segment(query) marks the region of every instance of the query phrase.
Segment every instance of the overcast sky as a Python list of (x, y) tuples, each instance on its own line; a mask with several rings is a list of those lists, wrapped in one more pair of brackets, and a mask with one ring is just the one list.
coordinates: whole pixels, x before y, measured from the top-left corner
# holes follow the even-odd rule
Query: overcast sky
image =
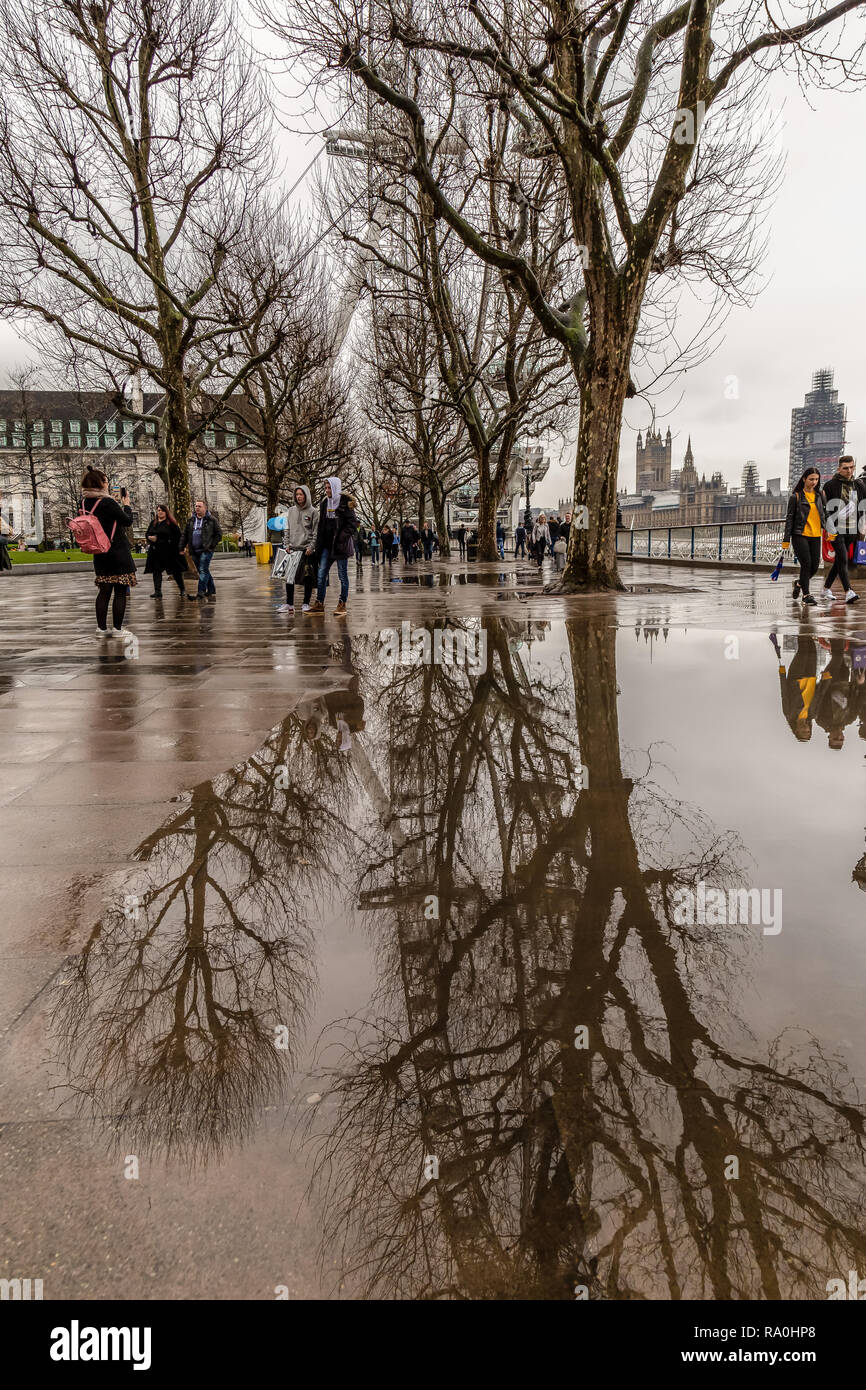
[[(801, 404), (817, 367), (832, 366), (840, 398), (848, 409), (848, 447), (866, 463), (866, 385), (864, 381), (866, 282), (864, 263), (866, 192), (862, 186), (862, 144), (866, 118), (866, 93), (811, 93), (808, 105), (793, 80), (779, 77), (769, 86), (770, 105), (781, 110), (776, 139), (786, 172), (769, 213), (769, 244), (763, 268), (763, 287), (752, 309), (733, 309), (724, 329), (722, 343), (708, 361), (678, 379), (654, 404), (662, 432), (672, 427), (674, 467), (680, 467), (690, 433), (699, 474), (719, 470), (730, 483), (739, 483), (745, 461), (755, 460), (761, 482), (779, 475), (786, 486), (791, 406)], [(634, 488), (634, 448), (637, 428), (646, 429), (652, 408), (642, 400), (629, 403), (621, 450), (620, 487)], [(573, 448), (567, 447), (532, 500), (547, 506), (572, 490)], [(283, 137), (287, 180), (292, 183), (315, 153), (316, 145), (291, 134)], [(10, 324), (0, 324), (0, 369), (29, 353)], [(725, 382), (736, 376), (738, 398), (726, 398)], [(303, 197), (303, 184), (294, 197)]]

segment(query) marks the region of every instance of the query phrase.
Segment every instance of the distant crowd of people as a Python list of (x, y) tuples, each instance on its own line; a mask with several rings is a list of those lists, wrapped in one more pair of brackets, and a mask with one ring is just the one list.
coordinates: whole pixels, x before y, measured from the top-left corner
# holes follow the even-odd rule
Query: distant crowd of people
[(554, 557), (558, 568), (562, 568), (565, 562), (572, 521), (572, 512), (566, 512), (565, 517), (561, 519), (557, 513), (547, 517), (542, 511), (529, 528), (522, 520), (515, 529), (515, 556), (528, 554), (540, 569), (546, 554)]
[[(406, 565), (430, 561), (441, 548), (438, 532), (429, 522), (374, 528), (360, 524), (356, 499), (343, 489), (339, 476), (327, 478), (321, 498), (314, 504), (309, 487), (298, 485), (283, 522), (282, 541), (289, 556), (284, 611), (294, 614), (296, 587), (303, 592), (302, 612), (323, 613), (331, 568), (336, 566), (339, 583), (338, 615), (346, 613), (350, 587), (348, 561), (354, 556), (360, 566), (366, 556), (375, 565), (390, 565), (401, 554)], [(860, 598), (850, 585), (849, 564), (866, 564), (866, 469), (856, 478), (854, 456), (842, 455), (834, 476), (822, 485), (818, 469), (806, 469), (789, 495), (782, 550), (793, 549), (800, 571), (793, 584), (792, 598), (814, 606), (811, 582), (821, 563), (823, 542), (833, 560), (822, 587), (822, 599), (831, 601), (837, 580), (849, 605)], [(133, 514), (126, 488), (110, 490), (105, 472), (90, 467), (82, 477), (80, 513), (69, 522), (74, 541), (86, 553), (92, 553), (96, 588), (96, 632), (100, 638), (133, 636), (124, 625), (129, 594), (138, 581), (130, 541)], [(212, 600), (217, 594), (210, 563), (224, 533), (204, 499), (197, 499), (192, 514), (182, 529), (166, 504), (158, 505), (144, 535), (148, 549), (144, 573), (152, 576), (154, 599), (161, 599), (165, 574), (191, 603)], [(564, 566), (573, 516), (541, 513), (534, 520), (520, 519), (514, 531), (514, 555), (534, 560), (539, 569), (548, 555)], [(478, 542), (478, 532), (461, 525), (446, 533), (464, 559)], [(8, 568), (9, 526), (0, 523), (0, 566)], [(501, 522), (496, 523), (496, 545), (504, 559), (506, 535)], [(183, 576), (190, 570), (197, 576), (196, 593), (187, 594)], [(242, 543), (249, 555), (253, 550), (248, 540)]]

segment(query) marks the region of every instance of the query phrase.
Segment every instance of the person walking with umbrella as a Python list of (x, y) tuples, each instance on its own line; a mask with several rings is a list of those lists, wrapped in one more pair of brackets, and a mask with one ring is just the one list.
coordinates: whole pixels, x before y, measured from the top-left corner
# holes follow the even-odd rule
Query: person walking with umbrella
[(801, 476), (790, 495), (786, 515), (782, 549), (787, 552), (791, 544), (800, 566), (799, 578), (793, 584), (792, 598), (795, 602), (802, 595), (803, 604), (815, 605), (816, 601), (810, 590), (810, 583), (819, 566), (821, 557), (821, 537), (826, 521), (826, 509), (820, 486), (820, 472), (814, 468), (808, 468)]

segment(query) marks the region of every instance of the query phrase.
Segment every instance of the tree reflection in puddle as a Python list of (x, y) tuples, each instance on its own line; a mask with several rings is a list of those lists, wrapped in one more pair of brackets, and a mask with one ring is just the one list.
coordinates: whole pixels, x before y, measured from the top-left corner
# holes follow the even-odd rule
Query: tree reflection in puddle
[[(459, 687), (452, 674), (421, 667), (399, 672), (383, 694), (392, 739), (377, 744), (400, 829), (391, 852), (364, 874), (362, 901), (375, 910), (382, 954), (380, 995), (339, 1064), (321, 1080), (339, 1106), (335, 1124), (310, 1120), (323, 1185), (327, 1258), (338, 1251), (368, 1297), (573, 1298), (577, 1285), (593, 1298), (825, 1297), (825, 1279), (862, 1262), (863, 1114), (843, 1067), (810, 1037), (789, 1032), (761, 1055), (746, 1049), (730, 1006), (758, 941), (752, 929), (675, 926), (671, 904), (677, 887), (737, 882), (743, 853), (732, 835), (716, 832), (704, 817), (623, 771), (617, 718), (614, 631), (567, 622), (569, 680), (531, 683), (502, 622), (488, 621), (488, 673)], [(584, 1028), (590, 1046), (574, 1046)]]
[[(105, 914), (58, 994), (54, 1029), (81, 1107), (112, 1118), (118, 1142), (135, 1151), (204, 1163), (243, 1141), (289, 1083), (315, 978), (313, 924), (327, 920), (328, 903), (368, 911), (380, 982), (368, 1009), (326, 1032), (317, 1086), (325, 1101), (306, 1117), (323, 1217), (323, 1258), (361, 1296), (411, 1298), (574, 1298), (576, 1285), (595, 1298), (824, 1298), (826, 1279), (863, 1264), (863, 1111), (841, 1063), (809, 1035), (790, 1031), (762, 1050), (746, 1041), (734, 1007), (761, 939), (752, 927), (677, 926), (672, 907), (680, 888), (742, 883), (744, 853), (736, 838), (654, 785), (646, 758), (623, 759), (618, 723), (614, 628), (577, 619), (563, 624), (566, 658), (529, 669), (525, 622), (486, 617), (487, 669), (476, 674), (456, 666), (386, 664), (375, 638), (355, 642), (343, 652), (349, 688), (294, 711), (246, 764), (202, 786), (139, 848), (140, 878), (123, 889), (139, 901), (133, 921), (120, 905)], [(273, 1046), (282, 1025), (290, 1046)]]

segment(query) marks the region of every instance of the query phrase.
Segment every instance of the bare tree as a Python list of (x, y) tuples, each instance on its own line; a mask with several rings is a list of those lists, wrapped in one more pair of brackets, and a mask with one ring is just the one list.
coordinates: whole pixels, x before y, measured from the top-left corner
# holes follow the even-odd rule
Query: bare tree
[[(280, 500), (290, 500), (292, 486), (301, 482), (314, 488), (328, 474), (340, 471), (352, 455), (348, 385), (338, 368), (327, 268), (315, 252), (317, 242), (301, 233), (282, 205), (268, 209), (259, 207), (217, 290), (228, 322), (243, 324), (235, 339), (235, 362), (249, 362), (238, 397), (227, 403), (227, 416), (235, 413), (248, 438), (257, 445), (263, 466), (251, 465), (232, 452), (207, 461), (210, 468), (230, 474), (240, 495), (258, 501), (264, 493), (269, 514)], [(259, 287), (277, 265), (283, 276), (278, 295), (259, 303)]]
[(419, 527), (423, 522), (426, 500), (429, 495), (442, 556), (450, 554), (445, 510), (448, 495), (473, 476), (472, 454), (462, 421), (445, 395), (438, 374), (435, 334), (423, 300), (413, 291), (412, 282), (374, 291), (369, 342), (358, 351), (367, 368), (360, 404), (367, 421), (394, 441), (404, 460), (412, 460), (411, 470), (403, 467), (404, 476), (413, 471), (418, 498)]
[(109, 375), (120, 400), (125, 379), (139, 370), (164, 392), (160, 444), (167, 487), (178, 516), (189, 513), (188, 451), (191, 437), (209, 422), (191, 425), (190, 406), (204, 384), (219, 378), (219, 399), (228, 399), (255, 364), (247, 356), (233, 369), (232, 338), (281, 288), (282, 276), (276, 266), (258, 283), (255, 303), (243, 305), (236, 322), (227, 322), (215, 287), (242, 239), (272, 166), (268, 103), (230, 6), (214, 0), (1, 0), (2, 100), (0, 107), (0, 213), (6, 250), (0, 274), (0, 298), (5, 314), (34, 320), (39, 344), (84, 374)]
[[(377, 119), (403, 151), (403, 166), (429, 202), (431, 215), (451, 228), (482, 262), (519, 286), (545, 334), (565, 348), (580, 391), (581, 407), (573, 501), (587, 509), (588, 526), (572, 526), (563, 587), (616, 587), (615, 524), (617, 463), (624, 401), (637, 389), (631, 375), (632, 352), (653, 281), (709, 278), (727, 294), (746, 293), (754, 267), (755, 168), (769, 155), (752, 123), (759, 87), (771, 70), (795, 66), (804, 80), (839, 83), (861, 78), (862, 35), (844, 36), (844, 17), (864, 7), (864, 0), (789, 5), (771, 0), (744, 0), (723, 6), (711, 0), (619, 0), (382, 0), (359, 6), (348, 0), (295, 0), (289, 11), (267, 0), (268, 19), (316, 81), (331, 87), (342, 82), (350, 112), (374, 96)], [(549, 162), (567, 204), (571, 243), (582, 259), (582, 271), (561, 299), (550, 297), (526, 248), (534, 168)], [(438, 157), (445, 141), (463, 141), (458, 115), (469, 102), (478, 112), (502, 112), (502, 136), (494, 152), (465, 140), (465, 161), (488, 164), (485, 174), (514, 208), (511, 233), (499, 226), (493, 209), (454, 201)]]
[(369, 521), (377, 531), (400, 516), (405, 499), (411, 496), (416, 488), (418, 475), (417, 460), (407, 445), (383, 432), (371, 428), (364, 436), (356, 457), (357, 470), (353, 483), (362, 516)]
[(37, 501), (51, 486), (55, 479), (58, 451), (46, 450), (44, 438), (38, 439), (34, 427), (37, 417), (34, 412), (32, 404), (33, 393), (37, 386), (38, 374), (34, 364), (26, 363), (13, 368), (8, 374), (11, 387), (15, 394), (16, 424), (21, 431), (23, 455), (23, 469), (34, 508)]
[[(372, 262), (367, 282), (383, 313), (374, 324), (380, 331), (401, 317), (403, 338), (420, 332), (419, 349), (429, 360), (435, 382), (433, 396), (453, 417), (453, 433), (472, 452), (479, 494), (479, 556), (496, 559), (495, 518), (513, 472), (513, 449), (519, 434), (539, 434), (560, 425), (569, 400), (578, 407), (573, 375), (561, 345), (546, 337), (519, 282), (468, 253), (464, 242), (440, 219), (429, 197), (406, 176), (404, 148), (398, 143), (373, 137), (377, 162), (364, 165), (364, 175), (381, 211), (378, 229), (369, 240), (370, 224), (360, 234), (344, 221), (344, 235), (358, 242)], [(456, 99), (454, 118), (465, 140), (486, 154), (479, 167), (469, 166), (452, 140), (441, 141), (436, 160), (440, 184), (467, 216), (471, 208), (484, 208), (502, 238), (520, 236), (539, 281), (551, 295), (567, 270), (564, 200), (557, 195), (550, 164), (539, 164), (530, 185), (533, 206), (514, 228), (507, 190), (491, 177), (509, 118), (498, 113), (483, 116)], [(415, 438), (429, 457), (421, 412), (429, 393), (426, 373), (424, 384), (405, 382), (415, 402)], [(358, 206), (357, 189), (349, 182), (347, 209)]]

